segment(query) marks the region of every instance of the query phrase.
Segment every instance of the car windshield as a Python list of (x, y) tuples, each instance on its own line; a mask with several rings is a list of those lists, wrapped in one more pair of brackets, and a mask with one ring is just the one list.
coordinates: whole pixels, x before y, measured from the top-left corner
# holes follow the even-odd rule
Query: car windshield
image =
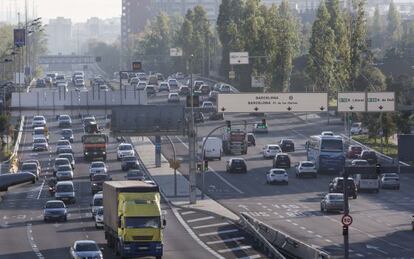
[(96, 174), (92, 176), (92, 181), (103, 181), (107, 179), (107, 175), (103, 174)]
[(73, 186), (69, 184), (60, 184), (62, 185), (57, 185), (56, 187), (56, 191), (59, 192), (73, 192), (74, 190), (73, 191)]
[(285, 161), (289, 160), (289, 157), (286, 155), (279, 155), (281, 156), (277, 156), (277, 160), (280, 161)]
[(46, 143), (47, 142), (46, 139), (42, 138), (37, 138), (32, 141), (35, 143)]
[(105, 164), (102, 162), (96, 162), (91, 164), (91, 168), (101, 168), (105, 167)]
[(333, 195), (332, 194), (328, 196), (329, 200), (334, 201), (342, 201), (344, 200), (343, 195), (341, 195), (337, 194)]
[(72, 135), (72, 130), (66, 129), (64, 130), (62, 130), (62, 135)]
[(130, 156), (132, 157), (124, 157), (123, 160), (126, 161), (136, 161), (137, 160), (136, 157)]
[(236, 165), (244, 165), (244, 161), (242, 160), (232, 160), (232, 163)]
[(66, 165), (62, 165), (58, 167), (58, 171), (71, 171), (72, 170), (71, 166)]
[(129, 177), (133, 177), (144, 176), (144, 174), (140, 171), (130, 171), (132, 172), (128, 172), (127, 176)]
[(119, 145), (119, 150), (125, 151), (126, 150), (132, 150), (132, 146), (130, 145), (121, 145), (120, 147)]
[(37, 169), (37, 165), (35, 164), (23, 164), (22, 166), (22, 170), (32, 170)]
[(343, 149), (343, 144), (342, 140), (336, 139), (323, 139), (321, 145), (321, 151), (342, 151)]
[(75, 250), (79, 252), (90, 251), (100, 251), (99, 247), (94, 243), (89, 242), (87, 243), (78, 243), (75, 248)]
[(282, 170), (272, 170), (271, 172), (274, 174), (283, 174), (286, 172)]
[(35, 129), (34, 131), (34, 135), (44, 135), (44, 129), (42, 128), (40, 129)]
[(161, 222), (160, 217), (126, 217), (125, 220), (125, 227), (128, 228), (160, 228), (161, 226)]
[(45, 119), (42, 117), (34, 117), (33, 120), (36, 121), (42, 121)]
[(65, 206), (63, 202), (47, 202), (45, 208), (64, 208)]
[(60, 117), (59, 115), (59, 120), (68, 120), (71, 118), (67, 115), (61, 115)]
[(103, 198), (95, 198), (93, 201), (93, 206), (103, 206)]
[(276, 150), (280, 150), (281, 149), (277, 146), (268, 146), (269, 151), (270, 150), (274, 150), (272, 151)]
[(351, 146), (351, 150), (355, 152), (362, 151), (362, 147), (357, 146), (353, 146), (352, 148)]
[(59, 141), (57, 144), (57, 146), (66, 146), (71, 144), (67, 141)]
[(60, 159), (56, 159), (55, 161), (55, 165), (63, 165), (68, 164), (70, 163), (68, 159), (64, 158)]
[(365, 152), (362, 154), (362, 157), (367, 158), (376, 158), (376, 156), (375, 152), (369, 151)]
[(310, 162), (304, 162), (306, 163), (301, 163), (301, 166), (304, 167), (314, 167), (314, 164)]

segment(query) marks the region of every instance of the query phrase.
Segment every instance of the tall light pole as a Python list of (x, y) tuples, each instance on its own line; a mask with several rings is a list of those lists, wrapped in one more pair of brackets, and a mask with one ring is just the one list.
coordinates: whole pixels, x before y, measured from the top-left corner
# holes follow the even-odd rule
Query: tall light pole
[(189, 60), (190, 82), (190, 101), (191, 105), (189, 119), (189, 130), (188, 134), (189, 146), (189, 180), (190, 184), (189, 188), (190, 200), (190, 204), (195, 204), (197, 199), (196, 194), (197, 194), (196, 189), (196, 147), (196, 135), (194, 117), (194, 95), (192, 69), (194, 55), (192, 53)]

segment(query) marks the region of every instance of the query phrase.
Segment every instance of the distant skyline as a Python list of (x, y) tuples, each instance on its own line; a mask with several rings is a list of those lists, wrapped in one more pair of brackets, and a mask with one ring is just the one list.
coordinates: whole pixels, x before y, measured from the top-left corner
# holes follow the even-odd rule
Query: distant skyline
[[(66, 18), (70, 18), (73, 22), (84, 22), (91, 17), (97, 17), (103, 19), (115, 17), (119, 17), (121, 14), (121, 0), (27, 0), (28, 4), (28, 16), (33, 18), (33, 14), (37, 17), (42, 17), (45, 22), (51, 19), (61, 16)], [(25, 0), (0, 0), (0, 21), (7, 21), (15, 23), (17, 22), (17, 12), (21, 12), (21, 19), (24, 19), (24, 6)]]

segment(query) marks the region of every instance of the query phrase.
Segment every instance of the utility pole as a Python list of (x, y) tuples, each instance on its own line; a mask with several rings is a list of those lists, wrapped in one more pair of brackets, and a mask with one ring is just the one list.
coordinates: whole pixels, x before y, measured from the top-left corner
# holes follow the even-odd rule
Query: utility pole
[(190, 80), (190, 101), (191, 105), (189, 119), (189, 130), (188, 134), (189, 146), (189, 177), (190, 187), (189, 185), (190, 190), (189, 191), (190, 195), (189, 200), (190, 204), (195, 204), (197, 199), (196, 192), (196, 147), (195, 149), (196, 143), (196, 136), (194, 118), (194, 102), (193, 95), (194, 95), (192, 70), (193, 60), (194, 55), (192, 53), (189, 60)]

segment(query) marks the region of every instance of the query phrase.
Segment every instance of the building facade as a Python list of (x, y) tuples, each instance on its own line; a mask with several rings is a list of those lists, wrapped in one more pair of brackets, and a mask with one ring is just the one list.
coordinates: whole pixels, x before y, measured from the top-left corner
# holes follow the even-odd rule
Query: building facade
[(48, 46), (49, 54), (72, 54), (72, 48), (71, 44), (72, 40), (72, 24), (71, 19), (60, 17), (54, 19), (50, 19), (47, 27), (46, 32), (48, 39)]

